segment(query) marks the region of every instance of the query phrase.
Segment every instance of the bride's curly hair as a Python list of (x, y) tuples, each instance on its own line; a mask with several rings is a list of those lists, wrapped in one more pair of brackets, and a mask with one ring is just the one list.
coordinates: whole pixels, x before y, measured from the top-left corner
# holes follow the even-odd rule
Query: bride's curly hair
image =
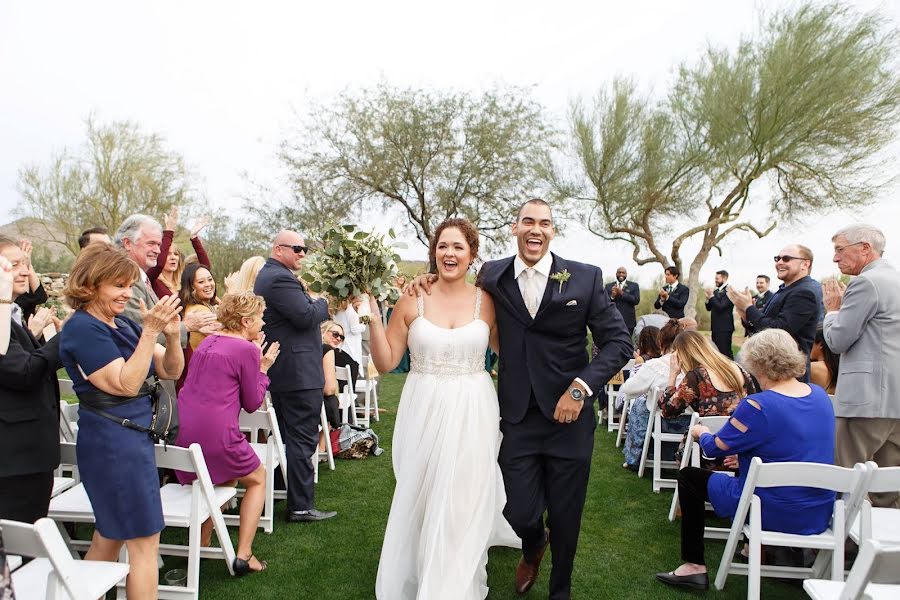
[(479, 242), (479, 233), (475, 226), (468, 220), (464, 218), (449, 218), (440, 223), (436, 228), (431, 240), (429, 247), (429, 264), (431, 273), (437, 273), (436, 258), (436, 247), (443, 231), (448, 228), (456, 228), (462, 233), (471, 252), (471, 258), (473, 262), (478, 258)]

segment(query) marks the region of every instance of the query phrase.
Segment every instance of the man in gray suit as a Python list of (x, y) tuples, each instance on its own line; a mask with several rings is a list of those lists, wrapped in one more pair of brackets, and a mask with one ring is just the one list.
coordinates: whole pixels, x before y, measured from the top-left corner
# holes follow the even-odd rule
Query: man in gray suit
[[(886, 239), (881, 231), (869, 225), (853, 225), (842, 229), (833, 236), (834, 260), (843, 274), (857, 276), (846, 286), (833, 279), (824, 284), (824, 302), (827, 312), (823, 325), (825, 341), (832, 351), (841, 355), (836, 395), (836, 463), (847, 468), (872, 459), (881, 467), (900, 466), (900, 273), (882, 258)], [(900, 508), (897, 493), (871, 495), (875, 506)]]

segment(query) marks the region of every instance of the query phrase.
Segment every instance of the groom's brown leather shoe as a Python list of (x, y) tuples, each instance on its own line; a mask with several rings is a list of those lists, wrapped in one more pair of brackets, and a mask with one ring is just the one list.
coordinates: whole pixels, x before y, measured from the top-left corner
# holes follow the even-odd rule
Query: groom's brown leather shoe
[(536, 581), (539, 571), (539, 567), (549, 543), (549, 529), (545, 529), (545, 541), (543, 546), (536, 554), (534, 564), (530, 564), (522, 557), (517, 565), (516, 572), (515, 590), (518, 595), (523, 595), (529, 591)]

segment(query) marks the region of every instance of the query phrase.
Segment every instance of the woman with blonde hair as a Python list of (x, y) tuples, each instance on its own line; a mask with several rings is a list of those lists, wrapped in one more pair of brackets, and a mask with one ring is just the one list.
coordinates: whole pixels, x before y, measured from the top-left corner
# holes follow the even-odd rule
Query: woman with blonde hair
[[(178, 207), (173, 207), (164, 219), (165, 223), (158, 261), (156, 266), (147, 271), (147, 276), (155, 293), (161, 298), (165, 296), (177, 295), (181, 288), (181, 277), (186, 265), (185, 256), (174, 242), (174, 237), (178, 224)], [(198, 236), (201, 230), (206, 227), (208, 221), (204, 216), (196, 220), (190, 232), (190, 241), (196, 253), (197, 261), (208, 269), (210, 268), (210, 260)]]
[[(659, 398), (658, 405), (664, 418), (671, 419), (680, 415), (689, 407), (701, 416), (730, 415), (744, 397), (758, 391), (756, 383), (746, 370), (720, 353), (708, 337), (696, 331), (688, 330), (679, 334), (674, 341), (668, 383), (664, 394)], [(679, 386), (675, 387), (676, 378), (683, 371), (684, 378)]]
[(265, 258), (258, 256), (253, 256), (244, 261), (239, 270), (225, 277), (224, 283), (226, 294), (238, 293), (253, 290), (258, 273), (265, 263)]

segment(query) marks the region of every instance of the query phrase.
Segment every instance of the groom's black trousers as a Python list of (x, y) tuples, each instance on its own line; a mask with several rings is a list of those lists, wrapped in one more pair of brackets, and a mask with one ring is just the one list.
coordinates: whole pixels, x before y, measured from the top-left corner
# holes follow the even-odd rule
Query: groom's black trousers
[(548, 513), (547, 523), (550, 533), (552, 568), (549, 587), (551, 600), (565, 600), (571, 596), (571, 578), (588, 482), (596, 422), (592, 405), (586, 402), (578, 419), (573, 424), (561, 424), (548, 420), (533, 403), (520, 423), (510, 424), (501, 420), (502, 441), (499, 457), (507, 498), (504, 516), (523, 541), (523, 556), (531, 563), (544, 540), (544, 511)]

